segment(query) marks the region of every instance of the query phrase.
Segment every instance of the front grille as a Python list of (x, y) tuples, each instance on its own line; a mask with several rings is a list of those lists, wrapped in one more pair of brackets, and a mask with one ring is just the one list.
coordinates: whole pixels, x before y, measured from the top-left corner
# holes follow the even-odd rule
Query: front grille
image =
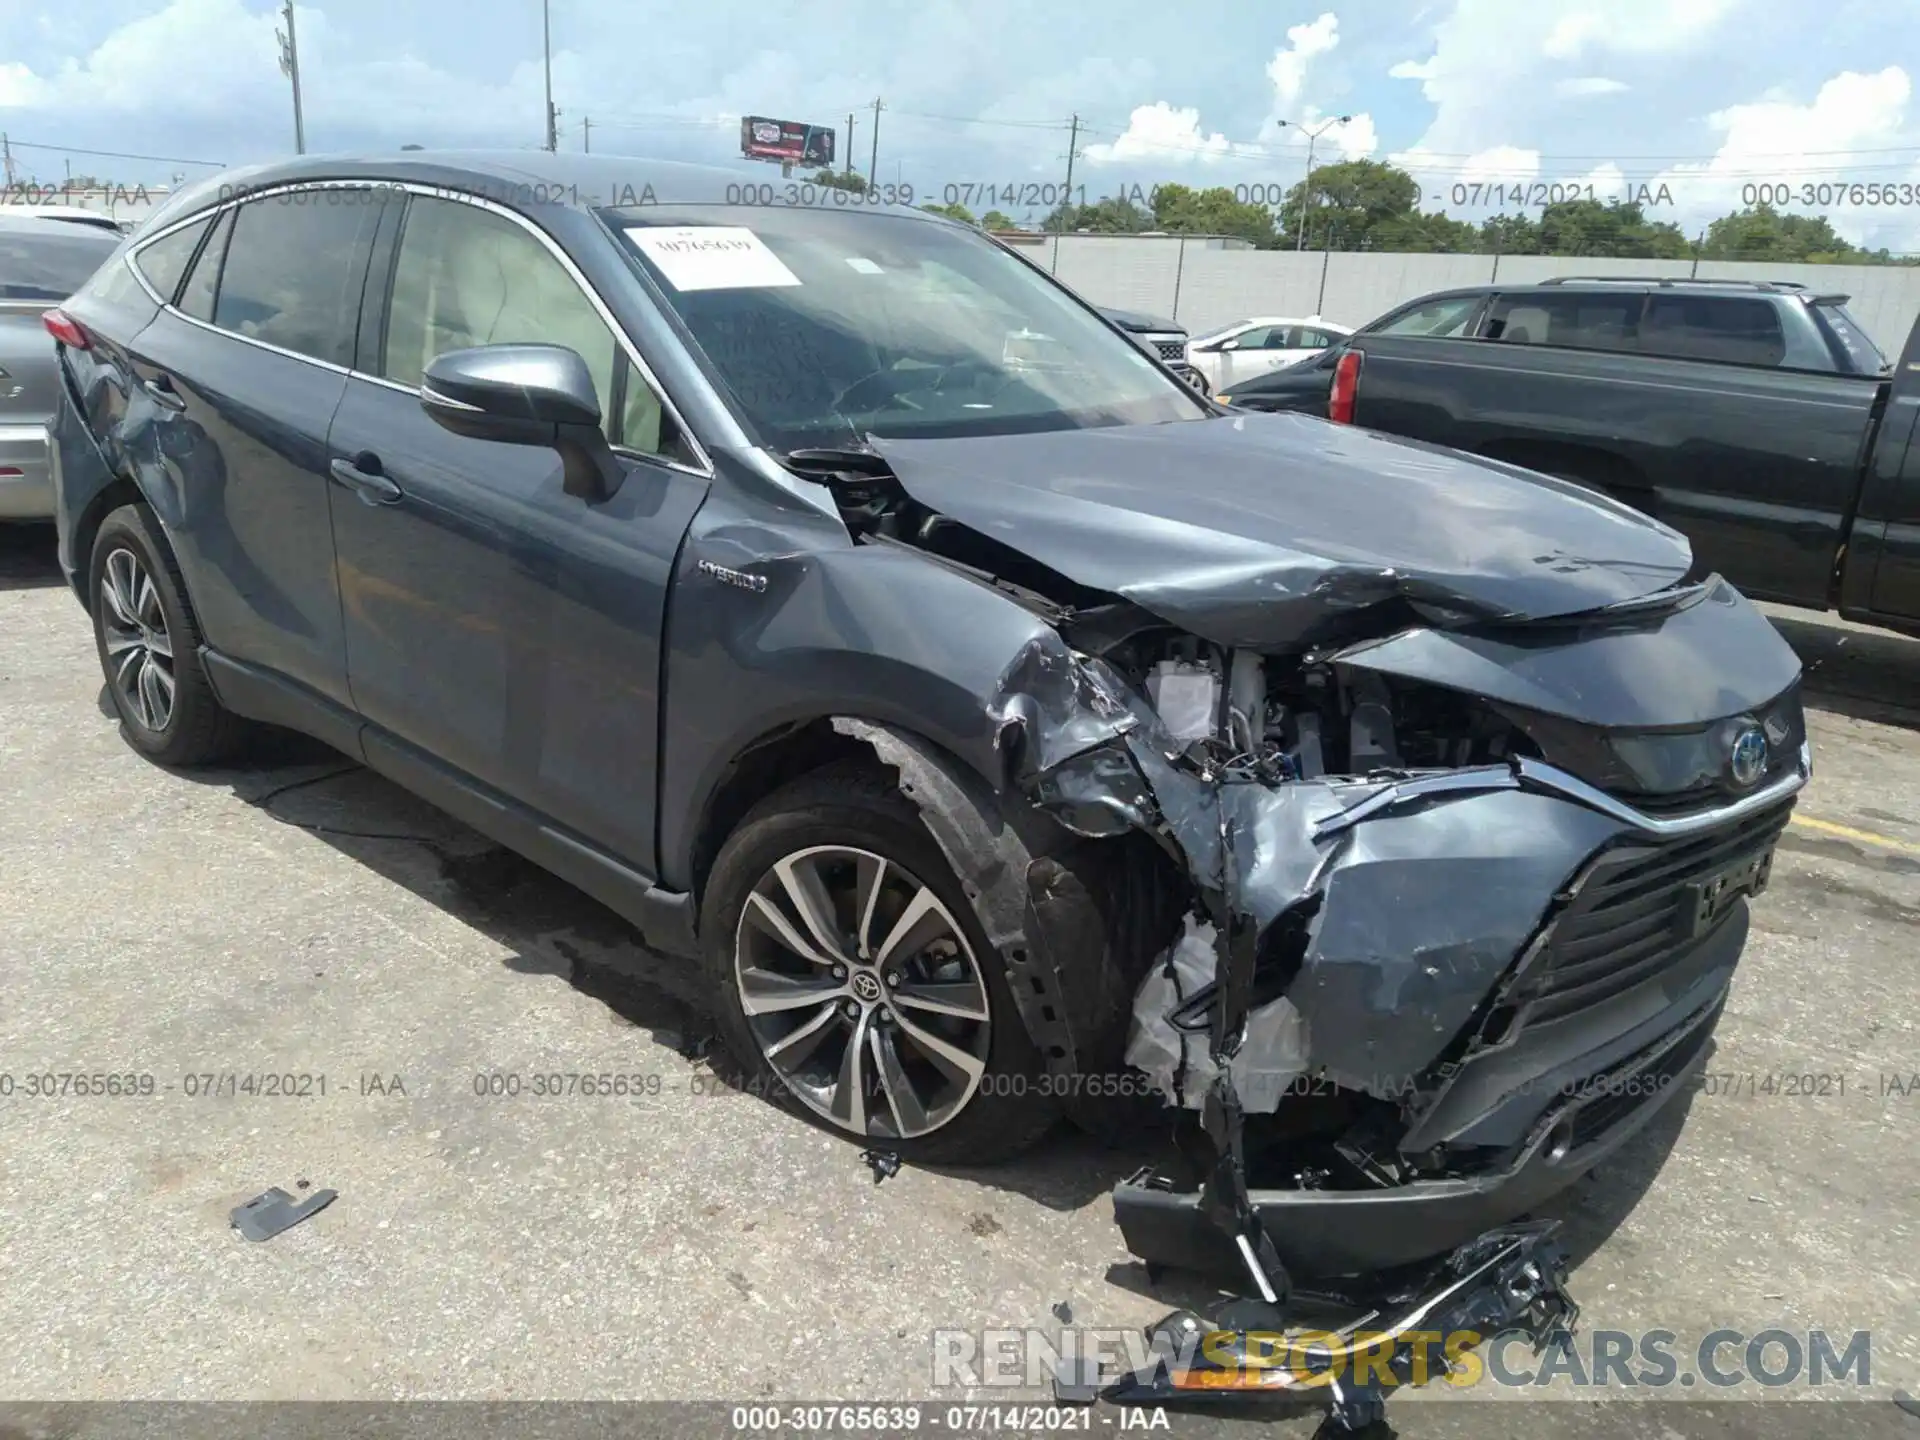
[(1616, 849), (1601, 856), (1555, 922), (1538, 956), (1521, 979), (1514, 997), (1530, 1020), (1556, 1019), (1602, 1001), (1662, 971), (1724, 921), (1737, 897), (1764, 889), (1774, 845), (1788, 822), (1791, 800), (1702, 835)]
[(1158, 356), (1164, 361), (1183, 361), (1185, 356), (1185, 343), (1181, 341), (1155, 342), (1155, 346)]

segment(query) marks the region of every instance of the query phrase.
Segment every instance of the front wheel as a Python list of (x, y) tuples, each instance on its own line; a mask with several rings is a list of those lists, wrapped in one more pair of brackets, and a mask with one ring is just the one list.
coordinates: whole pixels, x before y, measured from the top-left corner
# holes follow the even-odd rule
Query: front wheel
[(843, 1135), (920, 1161), (983, 1162), (1007, 1158), (1032, 1144), (1056, 1119), (1060, 1109), (1044, 1091), (1040, 1058), (1017, 1013), (1000, 958), (987, 941), (964, 891), (912, 803), (870, 767), (842, 765), (803, 777), (758, 805), (728, 839), (710, 876), (701, 918), (706, 960), (729, 1048), (771, 1094), (789, 1096), (811, 1119)]

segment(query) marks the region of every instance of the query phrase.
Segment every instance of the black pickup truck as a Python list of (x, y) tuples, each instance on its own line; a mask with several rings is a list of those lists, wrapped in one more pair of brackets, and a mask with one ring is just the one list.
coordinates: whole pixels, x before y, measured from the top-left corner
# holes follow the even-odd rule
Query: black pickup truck
[(1536, 284), (1476, 287), (1424, 296), (1383, 316), (1319, 358), (1230, 387), (1219, 397), (1233, 408), (1304, 411), (1521, 465), (1598, 488), (1679, 530), (1691, 541), (1699, 571), (1721, 573), (1748, 595), (1920, 633), (1920, 325), (1893, 366), (1845, 309), (1846, 296), (1813, 293), (1790, 283), (1565, 277)]

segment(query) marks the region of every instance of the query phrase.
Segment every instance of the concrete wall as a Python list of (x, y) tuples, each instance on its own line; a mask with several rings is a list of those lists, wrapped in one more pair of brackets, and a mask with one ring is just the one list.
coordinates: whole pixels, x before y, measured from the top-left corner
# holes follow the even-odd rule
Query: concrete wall
[(1493, 281), (1535, 281), (1561, 274), (1687, 276), (1796, 281), (1818, 291), (1850, 294), (1850, 311), (1890, 356), (1898, 354), (1920, 312), (1920, 266), (1849, 266), (1770, 264), (1612, 259), (1509, 256), (1292, 252), (1222, 249), (1204, 242), (1154, 237), (1067, 236), (1044, 241), (1028, 253), (1092, 301), (1174, 318), (1194, 334), (1258, 314), (1301, 316), (1316, 314), (1345, 325), (1360, 326), (1402, 302), (1432, 291)]

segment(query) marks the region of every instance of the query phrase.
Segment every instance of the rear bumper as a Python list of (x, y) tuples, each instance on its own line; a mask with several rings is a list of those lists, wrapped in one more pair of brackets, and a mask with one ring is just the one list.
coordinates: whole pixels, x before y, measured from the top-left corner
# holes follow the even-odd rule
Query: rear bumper
[[(1676, 967), (1618, 998), (1630, 1005), (1658, 1007), (1638, 1024), (1589, 1047), (1540, 1058), (1527, 1077), (1509, 1077), (1511, 1102), (1541, 1108), (1526, 1137), (1505, 1162), (1476, 1175), (1355, 1191), (1262, 1188), (1256, 1167), (1249, 1197), (1288, 1272), (1303, 1280), (1362, 1274), (1420, 1261), (1528, 1213), (1613, 1155), (1681, 1093), (1690, 1090), (1709, 1053), (1709, 1046), (1748, 928), (1743, 904)], [(1179, 1192), (1146, 1171), (1115, 1188), (1115, 1216), (1130, 1251), (1149, 1262), (1233, 1276), (1245, 1270), (1232, 1239), (1203, 1215), (1199, 1192)]]
[(51, 449), (47, 422), (0, 422), (0, 521), (40, 521), (53, 519), (55, 514), (54, 492), (50, 459)]

